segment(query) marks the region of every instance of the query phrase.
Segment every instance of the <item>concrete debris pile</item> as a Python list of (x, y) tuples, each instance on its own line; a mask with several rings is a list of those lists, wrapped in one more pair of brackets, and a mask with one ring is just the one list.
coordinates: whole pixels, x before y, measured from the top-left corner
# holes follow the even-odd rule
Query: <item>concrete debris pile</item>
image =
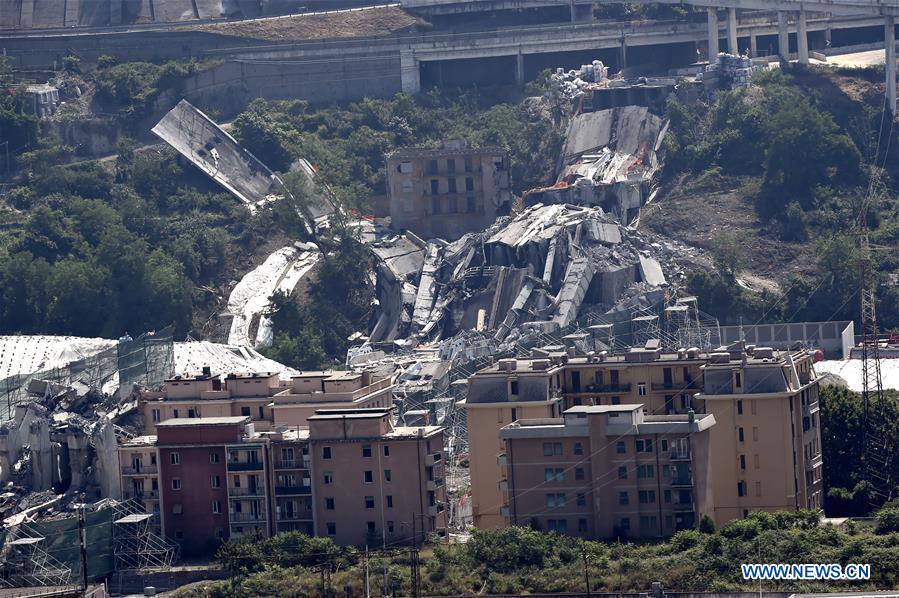
[(174, 373), (187, 377), (202, 374), (205, 367), (218, 372), (277, 372), (282, 380), (288, 380), (293, 376), (298, 376), (301, 372), (264, 356), (250, 347), (223, 344), (206, 341), (174, 342), (173, 352), (174, 356)]
[(710, 86), (729, 86), (733, 89), (749, 86), (752, 73), (764, 69), (761, 65), (754, 64), (750, 57), (743, 55), (739, 56), (722, 52), (717, 55), (715, 62), (708, 65), (704, 71), (697, 76), (697, 80), (703, 81)]
[(277, 291), (290, 294), (319, 261), (321, 254), (317, 246), (311, 243), (296, 243), (295, 245), (281, 248), (273, 253), (260, 265), (245, 275), (234, 287), (229, 297), (226, 316), (231, 316), (231, 325), (227, 343), (231, 345), (254, 347), (261, 345), (270, 345), (272, 341), (272, 331), (271, 322), (266, 313), (269, 307), (272, 295)]
[(64, 505), (81, 501), (121, 496), (118, 452), (118, 437), (129, 438), (141, 427), (136, 394), (119, 399), (82, 386), (64, 386), (33, 379), (28, 389), (31, 400), (16, 405), (14, 416), (0, 426), (0, 482), (3, 486), (3, 493), (0, 497), (0, 517), (4, 518), (50, 501)]
[[(673, 272), (682, 272), (676, 263), (680, 248), (662, 244), (620, 224), (598, 207), (537, 204), (512, 217), (501, 218), (485, 232), (469, 234), (451, 244), (437, 239), (426, 244), (410, 236), (398, 237), (373, 249), (379, 260), (377, 285), (380, 316), (368, 339), (370, 346), (388, 342), (403, 347), (440, 344), (439, 356), (451, 360), (463, 353), (466, 360), (493, 353), (499, 344), (517, 339), (523, 324), (549, 333), (570, 325), (586, 307), (608, 308), (614, 305), (630, 287), (640, 283), (643, 290), (667, 286), (662, 264)], [(476, 342), (470, 337), (479, 334), (483, 340)]]
[(628, 106), (578, 114), (571, 120), (562, 156), (563, 168), (555, 184), (550, 187), (534, 189), (524, 194), (525, 204), (567, 203), (600, 207), (623, 222), (630, 222), (649, 196), (652, 178), (659, 168), (659, 152), (669, 123), (642, 106)]

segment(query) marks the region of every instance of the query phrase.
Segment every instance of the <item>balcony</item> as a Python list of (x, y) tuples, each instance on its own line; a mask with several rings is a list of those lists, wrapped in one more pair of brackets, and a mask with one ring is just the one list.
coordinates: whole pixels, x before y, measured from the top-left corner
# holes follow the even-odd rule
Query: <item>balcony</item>
[(674, 450), (669, 453), (669, 459), (673, 461), (688, 461), (692, 460), (692, 454), (690, 450)]
[(607, 384), (601, 385), (593, 384), (586, 385), (586, 392), (605, 393), (624, 393), (629, 392), (631, 388), (631, 384)]
[(498, 466), (502, 467), (506, 467), (507, 465), (507, 458), (505, 453), (504, 453), (497, 455), (497, 462)]
[(227, 464), (228, 471), (261, 471), (263, 468), (263, 463), (260, 461), (255, 462), (241, 461), (229, 461)]
[(157, 500), (159, 497), (159, 490), (148, 490), (138, 491), (130, 490), (126, 489), (123, 493), (123, 497), (126, 499), (130, 499), (134, 498), (140, 500)]
[(671, 481), (671, 486), (675, 488), (689, 488), (693, 487), (693, 481), (692, 476), (675, 476)]
[(426, 484), (426, 489), (429, 491), (435, 491), (439, 488), (443, 487), (444, 483), (444, 480), (440, 478), (436, 478), (432, 480), (428, 480)]
[(435, 464), (442, 463), (442, 453), (433, 453), (425, 456), (424, 465), (428, 467), (434, 466)]
[(822, 454), (818, 454), (810, 459), (811, 460), (806, 460), (806, 471), (811, 471), (823, 465), (823, 458)]
[(437, 504), (429, 506), (427, 513), (429, 516), (434, 517), (438, 514), (444, 511), (445, 508), (443, 504), (437, 502)]
[(280, 522), (307, 521), (312, 521), (313, 519), (311, 512), (305, 515), (297, 512), (290, 512), (288, 513), (279, 513), (277, 516), (277, 521)]
[(675, 512), (692, 512), (694, 509), (692, 502), (672, 502), (672, 507)]
[(122, 475), (134, 475), (138, 476), (151, 475), (155, 475), (159, 472), (157, 466), (153, 465), (154, 466), (142, 466), (137, 468), (133, 467), (122, 467)]
[(261, 497), (265, 496), (265, 490), (264, 486), (258, 486), (249, 488), (237, 487), (229, 487), (228, 490), (229, 497)]
[(507, 479), (503, 479), (499, 481), (499, 489), (503, 492), (507, 492), (509, 488)]
[(278, 496), (305, 495), (311, 495), (311, 486), (275, 486), (275, 495)]
[(237, 523), (266, 523), (266, 518), (265, 513), (237, 513), (231, 512), (229, 515), (229, 519), (232, 524)]
[(820, 409), (818, 400), (807, 404), (803, 408), (803, 416), (809, 416), (812, 414), (817, 413)]

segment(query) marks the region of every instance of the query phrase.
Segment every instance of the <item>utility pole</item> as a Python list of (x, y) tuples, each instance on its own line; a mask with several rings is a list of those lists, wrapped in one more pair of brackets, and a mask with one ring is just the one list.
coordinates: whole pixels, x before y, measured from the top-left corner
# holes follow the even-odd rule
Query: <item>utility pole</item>
[(582, 550), (583, 568), (585, 584), (586, 592), (586, 596), (589, 598), (591, 597), (590, 581), (588, 567), (588, 557), (586, 545), (585, 543), (582, 543)]
[(417, 547), (410, 550), (410, 555), (411, 591), (413, 598), (420, 598), (421, 594), (420, 578), (419, 574), (418, 551)]
[(86, 530), (84, 506), (82, 504), (79, 508), (78, 513), (79, 533), (80, 555), (82, 574), (82, 589), (86, 592), (88, 584), (87, 562), (86, 539)]
[(368, 547), (366, 544), (364, 555), (365, 574), (364, 583), (364, 594), (365, 598), (370, 598), (370, 589), (369, 566), (369, 552)]

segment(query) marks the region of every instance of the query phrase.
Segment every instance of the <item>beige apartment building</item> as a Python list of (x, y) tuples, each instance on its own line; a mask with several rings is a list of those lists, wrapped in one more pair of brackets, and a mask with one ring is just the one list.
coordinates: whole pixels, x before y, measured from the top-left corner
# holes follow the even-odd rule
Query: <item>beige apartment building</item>
[(387, 188), (392, 225), (395, 230), (408, 230), (425, 239), (436, 237), (453, 240), (468, 232), (483, 230), (493, 223), (498, 214), (507, 213), (511, 205), (510, 176), (510, 160), (507, 153), (497, 147), (467, 148), (461, 141), (451, 141), (436, 149), (422, 148), (406, 148), (397, 150), (387, 155)]
[(306, 427), (308, 417), (320, 408), (353, 408), (388, 407), (392, 405), (392, 383), (390, 378), (378, 378), (367, 372), (320, 371), (304, 372), (288, 381), (282, 381), (276, 373), (260, 373), (216, 375), (206, 367), (201, 375), (187, 377), (177, 376), (166, 381), (162, 391), (144, 391), (141, 396), (141, 406), (146, 434), (155, 434), (156, 423), (169, 419), (242, 416), (249, 417), (258, 432), (283, 427)]
[(506, 447), (502, 460), (506, 475), (499, 481), (506, 497), (505, 518), (511, 525), (534, 525), (544, 530), (575, 534), (587, 538), (629, 537), (638, 538), (662, 537), (696, 526), (696, 512), (708, 509), (710, 474), (709, 431), (715, 424), (714, 415), (646, 415), (641, 404), (577, 406), (566, 410), (560, 418), (519, 420), (503, 427), (500, 433)]
[(319, 410), (309, 420), (309, 441), (313, 476), (312, 493), (315, 503), (316, 535), (330, 537), (338, 544), (380, 546), (412, 541), (420, 543), (427, 534), (444, 532), (446, 525), (445, 469), (443, 455), (443, 429), (435, 426), (411, 427), (394, 427), (391, 423), (391, 408), (342, 410)]
[(707, 355), (695, 349), (664, 353), (654, 341), (616, 355), (574, 355), (560, 349), (535, 350), (530, 358), (500, 361), (469, 378), (469, 394), (465, 404), (468, 421), (472, 492), (475, 525), (486, 528), (509, 524), (501, 511), (508, 504), (496, 481), (504, 478), (498, 455), (503, 452), (500, 429), (515, 420), (558, 418), (566, 407), (640, 404), (646, 417), (685, 415), (692, 409), (697, 418), (711, 413), (718, 424), (709, 430), (710, 463), (698, 465), (715, 471), (697, 503), (694, 522), (707, 513), (720, 524), (756, 509), (775, 510), (821, 507), (821, 451), (816, 379), (809, 352), (782, 353), (766, 348), (743, 347), (742, 343)]
[(694, 397), (698, 407), (706, 412), (714, 414), (718, 424), (711, 432), (711, 465), (715, 474), (711, 510), (707, 512), (719, 525), (736, 518), (744, 517), (752, 510), (768, 511), (823, 508), (822, 477), (823, 466), (818, 401), (819, 383), (812, 366), (812, 356), (807, 352), (777, 352), (768, 348), (751, 348), (744, 352), (736, 348), (728, 352), (712, 353), (703, 369), (704, 389)]

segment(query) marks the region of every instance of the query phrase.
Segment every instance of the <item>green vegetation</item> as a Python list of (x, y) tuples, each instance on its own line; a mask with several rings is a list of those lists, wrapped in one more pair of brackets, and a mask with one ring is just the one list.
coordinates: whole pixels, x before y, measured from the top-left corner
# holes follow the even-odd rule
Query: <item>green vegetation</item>
[[(857, 283), (858, 259), (852, 234), (863, 198), (870, 197), (866, 208), (873, 241), (895, 246), (899, 238), (899, 201), (882, 171), (864, 163), (857, 144), (864, 141), (860, 132), (841, 129), (825, 99), (796, 84), (790, 75), (777, 70), (757, 73), (753, 88), (722, 92), (713, 104), (668, 102), (668, 114), (671, 119), (671, 133), (666, 139), (665, 176), (670, 180), (689, 172), (700, 181), (729, 175), (754, 176), (760, 181), (754, 200), (757, 214), (770, 234), (788, 242), (814, 243), (817, 260), (817, 280), (794, 275), (780, 282), (784, 292), (778, 296), (749, 292), (736, 283), (737, 269), (724, 267), (717, 272), (696, 271), (690, 279), (690, 290), (697, 295), (703, 308), (729, 324), (744, 320), (786, 321), (858, 319)], [(883, 327), (899, 327), (899, 296), (893, 286), (879, 294), (878, 314)], [(717, 262), (734, 263), (734, 249), (739, 254), (739, 244), (722, 247), (719, 242), (713, 251)], [(898, 266), (895, 256), (877, 255), (877, 269), (884, 275)], [(874, 194), (869, 196), (869, 178), (875, 178)]]
[[(822, 449), (824, 465), (823, 478), (825, 490), (825, 510), (829, 516), (864, 516), (870, 512), (872, 503), (877, 505), (878, 499), (870, 491), (864, 480), (863, 451), (863, 406), (860, 394), (836, 386), (826, 386), (821, 388), (820, 403), (820, 416)], [(886, 395), (887, 403), (886, 421), (894, 424), (899, 418), (899, 393), (889, 390)], [(885, 440), (889, 446), (899, 446), (899, 428), (894, 425), (887, 427), (891, 436)], [(883, 511), (883, 530), (897, 522), (895, 505), (892, 511)], [(899, 480), (899, 460), (894, 460), (891, 465), (893, 469), (890, 477), (895, 481)], [(898, 486), (893, 492), (894, 497), (899, 490)]]
[[(821, 524), (816, 513), (808, 511), (793, 513), (751, 513), (748, 518), (730, 522), (717, 531), (683, 530), (668, 540), (642, 543), (583, 541), (577, 538), (518, 527), (496, 530), (475, 530), (467, 544), (427, 546), (421, 553), (422, 593), (429, 596), (489, 593), (577, 592), (584, 591), (584, 554), (593, 592), (647, 591), (653, 581), (660, 581), (665, 589), (685, 591), (785, 591), (808, 592), (893, 588), (899, 581), (899, 534), (890, 526), (895, 524), (895, 506), (879, 513), (877, 530), (853, 524), (842, 528)], [(297, 534), (284, 534), (268, 541), (241, 540), (224, 546), (219, 555), (221, 563), (236, 574), (230, 581), (203, 584), (176, 593), (180, 598), (267, 595), (318, 595), (321, 591), (321, 568), (330, 568), (330, 587), (339, 595), (347, 585), (360, 593), (365, 571), (360, 549), (338, 549), (325, 539), (307, 539)], [(868, 582), (776, 582), (752, 583), (742, 580), (739, 564), (756, 562), (813, 563), (871, 563), (872, 579)], [(380, 595), (386, 568), (388, 589), (404, 595), (410, 591), (409, 552), (397, 549), (373, 553), (369, 563), (372, 595)]]

